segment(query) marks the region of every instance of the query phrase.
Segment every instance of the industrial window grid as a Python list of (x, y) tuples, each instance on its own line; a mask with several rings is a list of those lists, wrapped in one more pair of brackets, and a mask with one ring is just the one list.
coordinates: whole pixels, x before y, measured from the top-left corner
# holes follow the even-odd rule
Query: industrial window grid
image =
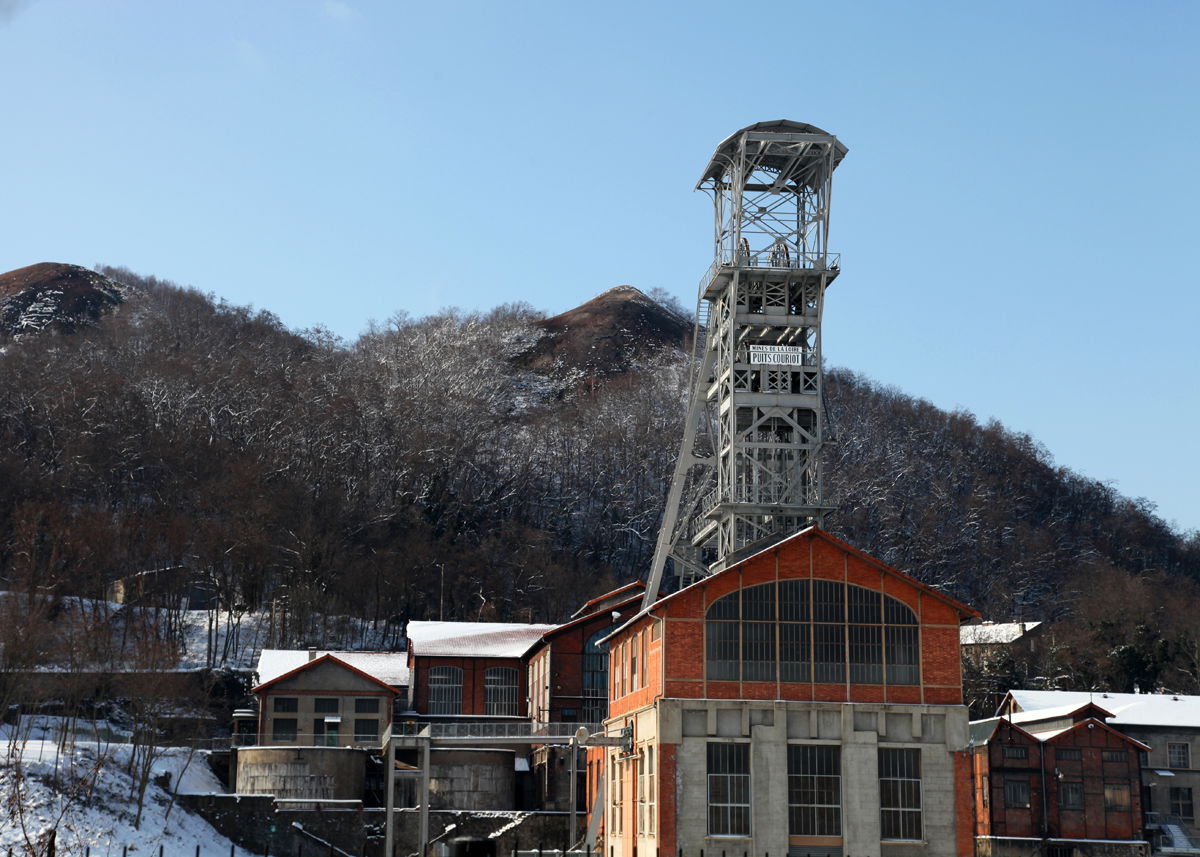
[(375, 714), (379, 712), (380, 708), (380, 700), (376, 697), (371, 697), (367, 698), (356, 698), (354, 709), (356, 714)]
[(598, 641), (612, 630), (605, 626), (589, 637), (585, 644), (584, 651), (582, 680), (583, 684), (583, 721), (591, 723), (599, 723), (607, 717), (608, 682), (608, 660), (607, 647)]
[(337, 697), (318, 697), (314, 699), (314, 713), (321, 714), (335, 714), (339, 713), (340, 707), (339, 705), (340, 701)]
[(272, 740), (280, 742), (294, 742), (297, 738), (297, 732), (298, 720), (295, 718), (281, 718), (277, 717), (272, 719)]
[(1055, 758), (1059, 761), (1080, 761), (1082, 758), (1081, 748), (1059, 748), (1055, 750)]
[(749, 744), (710, 742), (707, 747), (708, 801), (708, 832), (710, 836), (750, 836), (750, 789)]
[(1104, 794), (1105, 810), (1118, 811), (1127, 811), (1131, 808), (1129, 784), (1118, 784), (1104, 783)]
[(1191, 787), (1169, 787), (1170, 813), (1188, 821), (1194, 821), (1194, 808)]
[(1105, 762), (1124, 762), (1128, 761), (1128, 752), (1124, 750), (1102, 750), (1102, 760)]
[(283, 697), (277, 696), (273, 698), (273, 711), (277, 713), (293, 713), (298, 712), (298, 697)]
[(1181, 743), (1169, 742), (1167, 745), (1168, 767), (1176, 769), (1186, 769), (1190, 768), (1190, 745), (1187, 743)]
[(646, 747), (645, 765), (646, 787), (645, 797), (646, 803), (646, 834), (652, 836), (656, 834), (656, 784), (655, 751), (654, 744)]
[(789, 836), (841, 836), (840, 767), (840, 750), (837, 746), (819, 745), (788, 745), (788, 770)]
[(436, 715), (454, 715), (462, 713), (462, 669), (455, 666), (435, 666), (430, 668), (428, 681), (429, 713)]
[(354, 740), (357, 742), (372, 742), (378, 739), (379, 735), (379, 722), (377, 718), (356, 718), (354, 721)]
[(1005, 783), (1005, 808), (1030, 808), (1030, 786), (1028, 778), (1006, 778)]
[(881, 592), (838, 581), (814, 580), (786, 580), (742, 588), (712, 602), (706, 614), (706, 675), (709, 680), (844, 683), (877, 684), (915, 685), (919, 683), (919, 628), (911, 608)]
[(1004, 759), (1019, 759), (1023, 760), (1028, 758), (1028, 748), (1024, 746), (1004, 745), (1002, 754)]
[(907, 748), (878, 748), (878, 767), (880, 787), (881, 838), (892, 840), (920, 840), (922, 835), (921, 782), (920, 749)]
[(510, 667), (492, 667), (485, 670), (484, 679), (484, 702), (485, 714), (496, 716), (516, 716), (518, 712), (518, 670)]
[(1062, 781), (1059, 785), (1059, 803), (1061, 808), (1066, 809), (1082, 809), (1084, 804), (1083, 801), (1083, 783), (1079, 781)]
[(623, 820), (622, 815), (623, 794), (622, 763), (619, 755), (613, 754), (610, 759), (611, 826), (614, 836), (622, 833)]

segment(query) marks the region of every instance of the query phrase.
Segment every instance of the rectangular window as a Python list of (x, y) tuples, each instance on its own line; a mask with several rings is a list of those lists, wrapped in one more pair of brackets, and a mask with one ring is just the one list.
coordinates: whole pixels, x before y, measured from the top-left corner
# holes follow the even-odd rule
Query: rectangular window
[(636, 635), (631, 642), (630, 651), (630, 691), (636, 690), (639, 686), (639, 674), (638, 670), (639, 658), (639, 651), (638, 638)]
[(637, 757), (633, 761), (635, 768), (634, 775), (637, 786), (637, 835), (644, 835), (646, 831), (646, 784), (645, 749), (638, 751)]
[(746, 681), (774, 681), (776, 656), (775, 651), (775, 624), (771, 622), (746, 621), (742, 622), (742, 679)]
[(337, 714), (339, 711), (339, 698), (321, 698), (319, 697), (314, 700), (314, 712), (318, 714)]
[(273, 697), (273, 711), (277, 713), (294, 713), (298, 712), (298, 699), (294, 697)]
[(646, 748), (645, 762), (646, 766), (646, 798), (647, 814), (646, 833), (651, 836), (656, 834), (656, 783), (655, 760), (655, 747), (651, 745)]
[(1188, 743), (1177, 743), (1171, 742), (1167, 744), (1168, 762), (1168, 767), (1176, 769), (1186, 769), (1190, 768), (1190, 747)]
[(878, 767), (880, 787), (881, 827), (881, 839), (920, 840), (922, 835), (920, 766), (920, 750), (904, 748), (878, 748)]
[(1124, 750), (1102, 750), (1102, 759), (1106, 762), (1124, 762), (1128, 761), (1128, 753)]
[(1028, 809), (1030, 805), (1030, 790), (1028, 778), (1010, 778), (1005, 780), (1005, 808), (1021, 808)]
[(618, 835), (622, 833), (623, 817), (623, 795), (622, 764), (615, 753), (610, 759), (610, 783), (612, 812), (610, 821), (613, 834)]
[(1083, 786), (1082, 782), (1074, 781), (1062, 781), (1059, 786), (1059, 799), (1061, 809), (1067, 809), (1078, 810), (1083, 808)]
[(789, 745), (788, 750), (788, 778), (789, 836), (841, 836), (840, 789), (840, 750), (837, 746)]
[(893, 685), (917, 685), (920, 681), (919, 650), (919, 634), (917, 625), (909, 626), (888, 626), (885, 631), (887, 674), (887, 683)]
[(296, 718), (281, 718), (277, 717), (272, 719), (272, 740), (278, 742), (294, 742), (297, 738), (297, 724), (298, 722)]
[(708, 799), (708, 833), (712, 836), (750, 836), (750, 797), (749, 744), (707, 743)]
[(1007, 745), (1003, 747), (1003, 758), (1008, 759), (1014, 759), (1023, 760), (1028, 758), (1028, 748), (1023, 746), (1017, 746)]
[(379, 712), (380, 708), (380, 700), (376, 697), (370, 698), (359, 698), (355, 699), (355, 714), (375, 714)]
[(1194, 811), (1191, 787), (1170, 787), (1169, 792), (1171, 814), (1176, 815), (1187, 821), (1194, 821)]
[(1077, 761), (1081, 760), (1081, 750), (1078, 748), (1059, 748), (1055, 750), (1055, 758), (1060, 761)]
[(1129, 784), (1104, 784), (1105, 809), (1109, 811), (1127, 811), (1131, 808)]
[(356, 742), (373, 742), (377, 740), (379, 736), (379, 721), (375, 718), (356, 718), (354, 721), (354, 736)]

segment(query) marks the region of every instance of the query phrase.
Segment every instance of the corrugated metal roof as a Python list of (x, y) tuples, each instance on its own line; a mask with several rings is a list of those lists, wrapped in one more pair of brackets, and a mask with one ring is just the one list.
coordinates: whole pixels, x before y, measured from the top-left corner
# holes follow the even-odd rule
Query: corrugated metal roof
[(551, 624), (534, 624), (463, 622), (410, 621), (406, 629), (415, 656), (519, 658), (546, 633), (559, 626)]
[(1164, 694), (1143, 694), (1096, 692), (1013, 690), (1008, 693), (1021, 711), (1013, 717), (1026, 721), (1033, 719), (1047, 719), (1055, 714), (1056, 709), (1065, 708), (1074, 710), (1090, 702), (1113, 713), (1108, 723), (1119, 728), (1123, 726), (1151, 726), (1200, 728), (1200, 696), (1191, 696)]
[[(316, 657), (331, 655), (341, 661), (391, 686), (408, 686), (409, 676), (406, 652), (374, 652), (317, 650)], [(309, 662), (309, 650), (281, 650), (263, 649), (257, 667), (260, 684), (265, 684)]]

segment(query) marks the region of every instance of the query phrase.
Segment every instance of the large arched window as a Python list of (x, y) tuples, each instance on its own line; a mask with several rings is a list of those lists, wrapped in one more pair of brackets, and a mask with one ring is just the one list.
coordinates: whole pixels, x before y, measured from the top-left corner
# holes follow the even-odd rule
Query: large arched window
[(515, 668), (505, 667), (486, 668), (484, 680), (485, 714), (499, 716), (516, 716), (518, 712), (518, 672)]
[(455, 666), (434, 666), (429, 671), (428, 685), (429, 697), (428, 713), (435, 715), (456, 715), (462, 713), (462, 669)]
[(720, 598), (709, 607), (706, 617), (706, 675), (709, 680), (773, 681), (832, 683), (877, 684), (915, 685), (919, 683), (919, 634), (915, 616), (909, 607), (884, 593), (839, 581), (803, 579), (745, 587)]

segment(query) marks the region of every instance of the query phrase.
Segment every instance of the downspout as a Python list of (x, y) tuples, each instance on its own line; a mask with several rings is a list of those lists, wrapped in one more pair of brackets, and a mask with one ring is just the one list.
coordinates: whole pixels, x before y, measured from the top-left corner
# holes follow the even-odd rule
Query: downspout
[(1039, 741), (1039, 761), (1042, 791), (1042, 838), (1046, 840), (1049, 836), (1048, 813), (1048, 797), (1045, 758), (1046, 745), (1044, 741)]

